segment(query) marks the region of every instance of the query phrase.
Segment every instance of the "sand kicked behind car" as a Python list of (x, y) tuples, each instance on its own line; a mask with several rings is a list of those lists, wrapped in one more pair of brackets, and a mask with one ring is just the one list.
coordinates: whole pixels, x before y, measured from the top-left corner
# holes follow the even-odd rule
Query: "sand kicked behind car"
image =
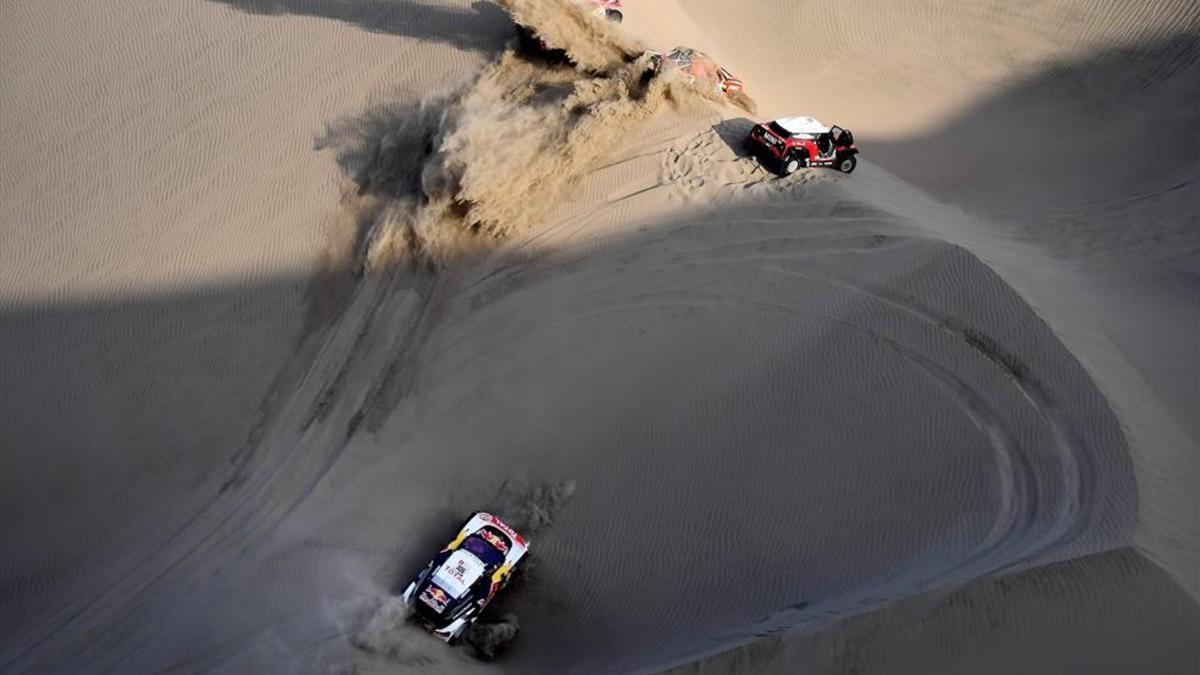
[(510, 13), (517, 24), (533, 28), (542, 41), (550, 48), (562, 50), (581, 69), (593, 72), (604, 72), (619, 69), (645, 51), (641, 45), (612, 23), (599, 18), (583, 3), (554, 0), (498, 0), (498, 4)]
[[(566, 67), (532, 63), (509, 51), (444, 111), (438, 128), (427, 141), (432, 150), (420, 166), (420, 181), (415, 195), (394, 188), (411, 185), (418, 167), (403, 164), (413, 142), (402, 142), (373, 155), (363, 174), (371, 185), (383, 185), (391, 206), (380, 209), (363, 252), (368, 270), (415, 255), (441, 261), (480, 244), (478, 235), (502, 237), (540, 222), (571, 183), (589, 171), (635, 127), (667, 105), (686, 107), (705, 105), (712, 98), (685, 77), (672, 73), (650, 78), (647, 58), (640, 58), (606, 75), (589, 75)], [(381, 182), (375, 176), (405, 176), (404, 180)]]

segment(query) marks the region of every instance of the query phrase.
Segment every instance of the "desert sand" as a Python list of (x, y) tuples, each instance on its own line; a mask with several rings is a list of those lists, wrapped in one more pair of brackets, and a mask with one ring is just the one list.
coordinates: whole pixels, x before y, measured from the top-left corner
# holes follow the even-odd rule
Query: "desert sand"
[[(627, 0), (619, 28), (547, 0), (241, 0), (17, 2), (0, 5), (0, 672), (178, 672), (1197, 673), (1200, 659), (1200, 199), (1200, 5), (1190, 0), (961, 1)], [(487, 618), (521, 627), (516, 640), (492, 663), (412, 627), (395, 595), (472, 510), (501, 513), (532, 539), (532, 562)], [(864, 154), (854, 175), (813, 168), (779, 180), (745, 156), (739, 144), (755, 120), (805, 114), (852, 129)], [(753, 117), (678, 75), (640, 81), (638, 54), (682, 44), (703, 49), (744, 79), (759, 108)], [(516, 57), (511, 15), (538, 23), (580, 68)]]

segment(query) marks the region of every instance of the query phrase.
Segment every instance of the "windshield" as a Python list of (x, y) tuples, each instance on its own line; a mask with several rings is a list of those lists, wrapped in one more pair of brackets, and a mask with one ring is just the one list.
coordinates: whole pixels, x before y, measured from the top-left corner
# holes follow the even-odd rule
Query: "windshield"
[(462, 548), (470, 552), (490, 568), (501, 565), (505, 559), (505, 555), (492, 545), (486, 541), (479, 535), (473, 535), (464, 541)]
[(767, 125), (773, 133), (782, 138), (787, 138), (793, 135), (786, 129), (776, 121), (772, 121)]

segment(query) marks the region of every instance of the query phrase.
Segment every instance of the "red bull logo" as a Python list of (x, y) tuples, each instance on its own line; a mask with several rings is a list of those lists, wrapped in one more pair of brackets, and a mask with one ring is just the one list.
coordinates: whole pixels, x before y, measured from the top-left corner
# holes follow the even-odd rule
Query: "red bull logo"
[(422, 594), (420, 599), (435, 610), (439, 612), (444, 610), (449, 599), (446, 593), (437, 587), (429, 586)]
[(491, 532), (484, 530), (481, 534), (484, 539), (491, 545), (501, 552), (506, 554), (508, 551), (508, 545), (501, 537)]

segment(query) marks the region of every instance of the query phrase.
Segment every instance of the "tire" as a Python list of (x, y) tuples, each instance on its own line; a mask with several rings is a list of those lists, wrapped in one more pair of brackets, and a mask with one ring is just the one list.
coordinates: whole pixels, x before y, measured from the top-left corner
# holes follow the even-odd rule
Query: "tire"
[(618, 10), (613, 9), (609, 9), (605, 11), (605, 15), (608, 20), (614, 23), (620, 24), (623, 20), (623, 14)]
[(846, 155), (839, 160), (837, 166), (838, 170), (846, 174), (852, 173), (855, 170), (857, 163), (855, 155)]
[(640, 76), (638, 82), (639, 90), (643, 89), (649, 85), (651, 81), (661, 73), (662, 67), (662, 57), (658, 55), (644, 55), (638, 59), (637, 63), (645, 63), (645, 69)]
[(801, 168), (807, 166), (806, 158), (802, 154), (796, 153), (792, 153), (783, 159), (779, 171), (780, 175), (785, 177), (793, 174)]

